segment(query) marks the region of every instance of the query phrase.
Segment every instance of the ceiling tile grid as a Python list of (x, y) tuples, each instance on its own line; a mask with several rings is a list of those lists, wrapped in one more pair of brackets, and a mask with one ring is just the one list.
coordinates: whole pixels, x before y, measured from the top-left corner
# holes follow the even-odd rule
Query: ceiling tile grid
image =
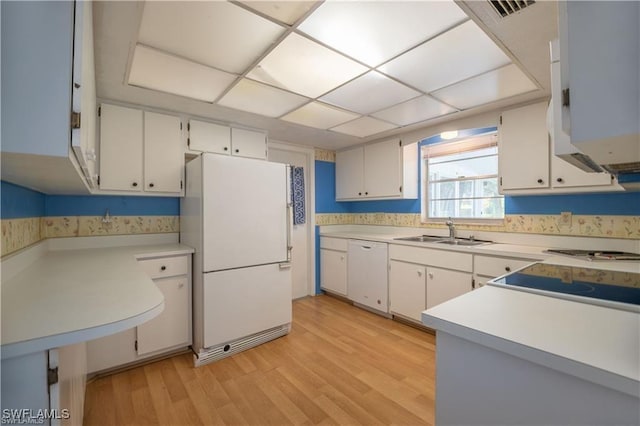
[(452, 1), (345, 2), (341, 1), (312, 2), (302, 1), (184, 2), (145, 2), (139, 31), (129, 66), (128, 84), (182, 96), (296, 124), (363, 138), (484, 105), (538, 89), (536, 85), (489, 36)]

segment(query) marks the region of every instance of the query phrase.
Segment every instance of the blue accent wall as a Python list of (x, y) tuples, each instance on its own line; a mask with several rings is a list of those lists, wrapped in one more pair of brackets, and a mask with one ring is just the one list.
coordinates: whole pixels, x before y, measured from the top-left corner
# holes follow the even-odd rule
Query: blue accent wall
[(564, 194), (560, 195), (518, 196), (505, 196), (505, 214), (559, 214), (564, 211), (582, 215), (640, 215), (640, 192), (623, 192), (619, 193)]
[(336, 202), (335, 189), (335, 162), (319, 161), (315, 160), (315, 181), (316, 213), (349, 213), (349, 207), (348, 203), (340, 202)]
[(45, 201), (46, 195), (42, 193), (10, 183), (1, 180), (0, 185), (0, 217), (3, 219), (12, 219), (34, 217), (41, 217), (45, 215)]
[(85, 196), (65, 195), (49, 195), (3, 181), (1, 181), (1, 215), (2, 219), (34, 217), (64, 216), (103, 216), (108, 208), (111, 215), (126, 216), (176, 216), (180, 214), (180, 199), (176, 197), (117, 196), (107, 196), (89, 195)]
[(46, 195), (46, 216), (102, 216), (108, 208), (111, 215), (124, 216), (168, 216), (180, 214), (180, 199), (175, 197), (118, 196), (97, 196), (99, 195), (85, 196)]

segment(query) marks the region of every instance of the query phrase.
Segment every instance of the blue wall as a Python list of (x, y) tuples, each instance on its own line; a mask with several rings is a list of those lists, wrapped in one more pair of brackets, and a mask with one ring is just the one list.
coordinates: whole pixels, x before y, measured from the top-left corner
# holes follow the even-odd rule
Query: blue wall
[(9, 219), (33, 217), (41, 217), (45, 215), (45, 209), (46, 195), (42, 193), (3, 181), (0, 181), (0, 217), (3, 219)]
[(1, 195), (1, 205), (0, 216), (4, 219), (50, 216), (102, 216), (108, 208), (111, 215), (124, 216), (164, 216), (179, 215), (179, 198), (173, 197), (118, 196), (94, 196), (48, 195), (6, 182), (2, 180), (0, 189)]
[[(505, 214), (513, 215), (520, 214), (559, 214), (566, 211), (581, 215), (640, 215), (640, 192), (617, 192), (613, 193), (595, 193), (521, 196), (505, 196)], [(315, 161), (316, 179), (315, 183), (316, 199), (316, 213), (420, 213), (421, 198), (421, 190), (417, 200), (356, 201), (350, 202), (335, 202), (335, 163), (322, 161)]]

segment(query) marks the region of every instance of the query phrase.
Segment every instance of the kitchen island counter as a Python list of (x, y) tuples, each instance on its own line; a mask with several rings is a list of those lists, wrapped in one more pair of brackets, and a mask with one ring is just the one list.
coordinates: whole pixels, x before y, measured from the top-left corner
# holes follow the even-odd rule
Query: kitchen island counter
[[(591, 418), (592, 424), (639, 424), (640, 414), (640, 313), (626, 311), (499, 287), (486, 286), (424, 311), (422, 317), (423, 324), (436, 330), (438, 351), (436, 401), (437, 422), (442, 424), (463, 423), (470, 421), (509, 424), (576, 424)], [(554, 256), (544, 263), (633, 272), (640, 272), (640, 262), (591, 262)], [(500, 398), (504, 398), (504, 404), (493, 404)]]

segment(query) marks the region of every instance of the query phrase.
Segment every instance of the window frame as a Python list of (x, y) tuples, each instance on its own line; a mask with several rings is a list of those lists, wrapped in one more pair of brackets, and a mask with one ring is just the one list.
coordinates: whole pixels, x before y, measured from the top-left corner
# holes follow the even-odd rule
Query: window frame
[[(448, 217), (430, 217), (430, 197), (429, 188), (432, 183), (475, 181), (481, 181), (488, 178), (496, 178), (496, 184), (499, 184), (499, 166), (496, 160), (496, 174), (474, 176), (470, 179), (466, 178), (458, 178), (444, 179), (431, 182), (429, 178), (429, 164), (428, 149), (436, 150), (440, 147), (440, 152), (437, 156), (451, 155), (456, 153), (469, 152), (495, 146), (496, 154), (472, 156), (468, 158), (499, 157), (497, 138), (497, 126), (485, 128), (460, 131), (461, 137), (445, 141), (439, 134), (419, 142), (419, 152), (421, 183), (421, 223), (443, 223), (449, 219)], [(499, 193), (498, 185), (498, 197), (479, 197), (463, 198), (471, 200), (494, 199), (502, 199), (502, 217), (495, 218), (467, 217), (461, 217), (451, 216), (458, 223), (488, 225), (503, 224), (505, 215), (504, 195)], [(460, 146), (465, 142), (476, 146), (466, 150), (457, 148), (454, 144)], [(494, 139), (491, 143), (477, 141), (481, 137)], [(456, 198), (458, 202), (464, 199)], [(460, 159), (450, 161), (461, 161)], [(459, 183), (455, 188), (459, 188)]]

